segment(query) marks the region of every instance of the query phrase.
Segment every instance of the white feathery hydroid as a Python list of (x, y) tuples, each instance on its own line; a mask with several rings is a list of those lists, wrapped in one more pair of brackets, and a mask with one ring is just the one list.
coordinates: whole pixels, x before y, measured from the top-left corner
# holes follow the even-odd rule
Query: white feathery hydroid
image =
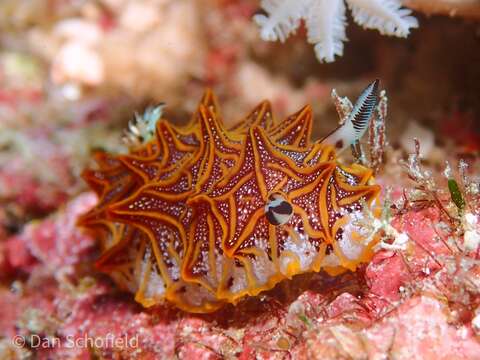
[(411, 15), (411, 10), (401, 7), (401, 1), (397, 0), (261, 0), (261, 6), (268, 15), (259, 14), (254, 16), (253, 20), (260, 26), (260, 37), (266, 41), (285, 41), (288, 36), (296, 31), (302, 19), (305, 21), (308, 34), (308, 42), (314, 44), (317, 58), (322, 62), (334, 62), (335, 56), (343, 55), (343, 43), (346, 39), (346, 28), (345, 1), (348, 6), (356, 23), (368, 29), (377, 29), (381, 34), (405, 37), (409, 34), (411, 28), (418, 28), (418, 20)]

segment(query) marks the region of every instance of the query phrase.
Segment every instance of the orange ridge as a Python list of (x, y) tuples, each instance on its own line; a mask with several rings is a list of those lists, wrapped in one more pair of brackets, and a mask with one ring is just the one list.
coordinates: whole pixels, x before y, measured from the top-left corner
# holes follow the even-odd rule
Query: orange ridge
[[(372, 204), (378, 196), (380, 187), (372, 184), (372, 171), (359, 165), (347, 166), (337, 164), (334, 147), (310, 140), (313, 118), (311, 106), (306, 106), (280, 123), (274, 120), (269, 102), (263, 101), (242, 121), (228, 130), (223, 124), (214, 95), (207, 90), (189, 124), (183, 127), (176, 127), (164, 119), (157, 123), (156, 136), (147, 143), (122, 155), (94, 154), (99, 170), (85, 170), (83, 177), (100, 198), (97, 206), (79, 219), (79, 225), (90, 230), (99, 237), (104, 251), (97, 263), (99, 269), (110, 274), (120, 287), (135, 293), (135, 299), (144, 306), (156, 305), (166, 300), (187, 311), (202, 313), (214, 311), (226, 303), (235, 303), (244, 296), (255, 296), (285, 279), (301, 273), (324, 270), (334, 275), (347, 270), (354, 271), (360, 263), (369, 261), (375, 241), (363, 245), (362, 231), (352, 219), (361, 215), (362, 204)], [(286, 202), (291, 210), (285, 223), (273, 225), (266, 217), (266, 207), (272, 194)]]

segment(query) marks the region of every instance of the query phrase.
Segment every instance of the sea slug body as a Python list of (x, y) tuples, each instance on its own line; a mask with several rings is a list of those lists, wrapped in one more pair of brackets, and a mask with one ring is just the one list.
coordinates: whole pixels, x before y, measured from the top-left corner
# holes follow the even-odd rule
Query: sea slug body
[(362, 229), (355, 225), (355, 219), (361, 216), (363, 206), (370, 206), (377, 198), (380, 188), (373, 184), (372, 170), (357, 164), (345, 166), (337, 162), (335, 145), (325, 141), (311, 142), (312, 110), (308, 105), (279, 123), (274, 119), (268, 102), (262, 102), (238, 124), (228, 129), (224, 126), (213, 94), (207, 90), (188, 126), (177, 127), (162, 119), (157, 122), (154, 137), (123, 155), (95, 154), (98, 170), (85, 170), (84, 177), (99, 198), (98, 205), (80, 219), (79, 224), (95, 233), (101, 240), (103, 252), (97, 263), (99, 269), (110, 274), (119, 286), (135, 294), (135, 299), (146, 307), (166, 300), (187, 311), (200, 313), (214, 311), (227, 303), (235, 303), (244, 296), (254, 296), (299, 273), (324, 270), (332, 274), (355, 269), (360, 263), (369, 261), (374, 243), (364, 243)]

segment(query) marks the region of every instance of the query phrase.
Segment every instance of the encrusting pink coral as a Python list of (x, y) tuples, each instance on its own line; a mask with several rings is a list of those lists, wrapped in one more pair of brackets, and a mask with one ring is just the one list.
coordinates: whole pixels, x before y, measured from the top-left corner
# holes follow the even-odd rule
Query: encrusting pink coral
[(94, 205), (97, 200), (95, 195), (91, 193), (85, 193), (70, 201), (60, 213), (39, 222), (33, 222), (25, 226), (21, 233), (6, 239), (2, 244), (5, 270), (9, 272), (20, 270), (30, 272), (40, 264), (52, 273), (66, 267), (76, 265), (80, 259), (93, 250), (94, 246), (94, 239), (81, 232), (76, 226), (76, 218)]

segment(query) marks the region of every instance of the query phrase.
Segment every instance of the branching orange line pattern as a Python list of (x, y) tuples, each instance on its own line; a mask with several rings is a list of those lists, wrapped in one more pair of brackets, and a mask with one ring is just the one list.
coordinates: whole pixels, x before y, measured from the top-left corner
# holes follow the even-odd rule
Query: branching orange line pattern
[[(100, 198), (97, 206), (80, 219), (79, 225), (96, 233), (104, 250), (97, 263), (99, 269), (110, 274), (120, 286), (134, 293), (137, 301), (147, 307), (167, 300), (187, 312), (212, 312), (226, 303), (234, 303), (245, 296), (254, 296), (297, 274), (324, 269), (332, 275), (347, 270), (355, 270), (359, 263), (369, 260), (372, 244), (352, 244), (353, 239), (361, 238), (353, 227), (349, 214), (361, 212), (363, 204), (370, 204), (378, 197), (379, 187), (372, 184), (372, 171), (359, 165), (347, 166), (338, 164), (332, 147), (310, 140), (313, 119), (311, 106), (307, 106), (277, 124), (272, 114), (270, 104), (264, 100), (241, 122), (229, 129), (224, 126), (213, 94), (207, 90), (188, 126), (176, 127), (164, 120), (157, 122), (155, 138), (124, 155), (95, 154), (98, 170), (85, 170), (83, 177)], [(272, 225), (265, 216), (267, 202), (271, 193), (278, 193), (290, 204), (293, 212), (287, 223)]]

